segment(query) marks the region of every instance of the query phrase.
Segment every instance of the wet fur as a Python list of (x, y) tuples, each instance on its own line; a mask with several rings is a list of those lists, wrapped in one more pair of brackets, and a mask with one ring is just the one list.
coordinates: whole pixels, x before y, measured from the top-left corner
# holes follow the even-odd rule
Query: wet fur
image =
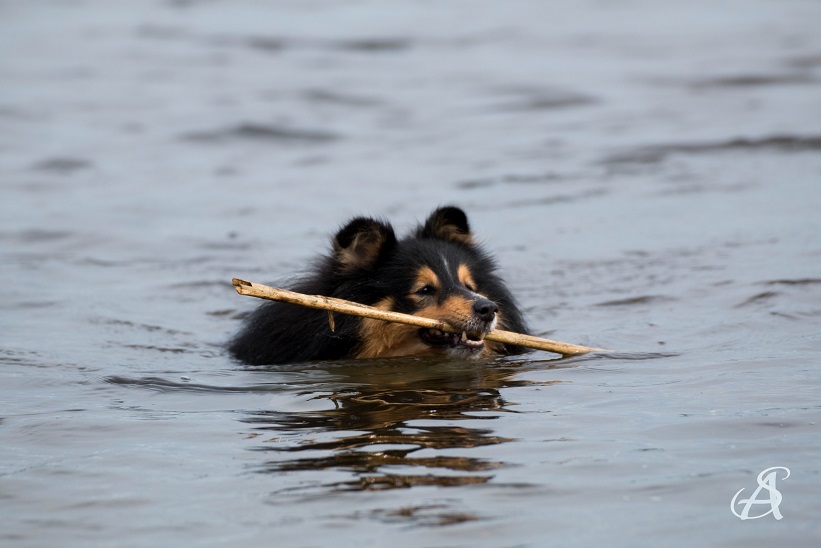
[[(336, 297), (395, 311), (443, 320), (479, 338), (494, 327), (526, 333), (526, 325), (513, 297), (497, 274), (494, 260), (476, 244), (464, 212), (457, 207), (443, 207), (434, 211), (426, 221), (404, 239), (398, 239), (390, 223), (366, 217), (356, 217), (339, 230), (332, 240), (332, 252), (318, 262), (311, 273), (292, 287), (293, 291)], [(454, 357), (474, 357), (478, 355), (523, 353), (524, 348), (486, 341), (481, 352), (470, 351), (459, 345), (455, 347), (432, 345), (423, 340), (417, 327), (339, 314), (335, 314), (332, 332), (327, 313), (291, 304), (272, 302), (262, 305), (248, 317), (240, 333), (229, 343), (229, 350), (236, 359), (248, 364), (264, 365), (319, 360), (448, 354)]]

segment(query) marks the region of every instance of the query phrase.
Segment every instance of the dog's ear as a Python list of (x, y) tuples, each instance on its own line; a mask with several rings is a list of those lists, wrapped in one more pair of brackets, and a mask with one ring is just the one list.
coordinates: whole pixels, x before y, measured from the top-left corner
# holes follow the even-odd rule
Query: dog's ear
[(467, 218), (466, 214), (459, 208), (451, 206), (437, 208), (429, 217), (425, 223), (417, 232), (417, 237), (439, 239), (464, 245), (469, 246), (474, 243)]
[(397, 241), (393, 228), (388, 224), (369, 218), (359, 217), (352, 220), (341, 229), (332, 240), (335, 261), (344, 269), (361, 269), (370, 270), (384, 254), (394, 247)]

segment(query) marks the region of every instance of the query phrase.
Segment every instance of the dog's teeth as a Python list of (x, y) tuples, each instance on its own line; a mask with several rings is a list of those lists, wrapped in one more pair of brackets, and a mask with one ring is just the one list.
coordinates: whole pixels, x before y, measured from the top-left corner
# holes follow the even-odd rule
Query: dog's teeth
[(467, 340), (467, 336), (465, 331), (463, 331), (461, 335), (461, 338), (462, 342), (468, 341)]

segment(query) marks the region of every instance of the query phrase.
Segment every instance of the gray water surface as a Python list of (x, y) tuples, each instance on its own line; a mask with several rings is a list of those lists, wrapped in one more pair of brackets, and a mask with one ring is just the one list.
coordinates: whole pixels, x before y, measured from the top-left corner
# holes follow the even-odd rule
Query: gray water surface
[[(724, 2), (410, 2), (286, 2), (46, 0), (0, 4), (0, 544), (11, 546), (595, 546), (816, 546), (821, 540), (821, 35), (821, 4), (808, 0)], [(381, 215), (406, 231), (440, 204), (463, 206), (479, 238), (494, 254), (537, 335), (609, 349), (610, 353), (566, 359), (544, 352), (477, 363), (406, 359), (301, 364), (275, 368), (246, 368), (230, 360), (222, 346), (257, 302), (232, 291), (231, 277), (283, 284), (328, 247), (328, 236), (352, 215)], [(782, 519), (739, 520), (730, 510), (734, 494), (753, 495), (759, 472), (777, 465)]]

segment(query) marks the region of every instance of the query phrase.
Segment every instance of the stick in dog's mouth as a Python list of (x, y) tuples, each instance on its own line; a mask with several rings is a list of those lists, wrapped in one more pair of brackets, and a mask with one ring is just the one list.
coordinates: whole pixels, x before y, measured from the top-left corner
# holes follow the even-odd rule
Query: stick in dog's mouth
[[(359, 303), (318, 295), (308, 295), (271, 287), (234, 278), (233, 285), (239, 294), (277, 301), (288, 302), (312, 308), (331, 311), (421, 327), (430, 331), (447, 332), (461, 341), (461, 333), (456, 333), (457, 329), (438, 320), (394, 312), (384, 311)], [(547, 351), (563, 355), (575, 355), (593, 352), (603, 352), (603, 349), (581, 346), (497, 329), (483, 335), (482, 340), (473, 340), (466, 331), (465, 336), (468, 342), (484, 344), (484, 340), (513, 344), (529, 348)]]

